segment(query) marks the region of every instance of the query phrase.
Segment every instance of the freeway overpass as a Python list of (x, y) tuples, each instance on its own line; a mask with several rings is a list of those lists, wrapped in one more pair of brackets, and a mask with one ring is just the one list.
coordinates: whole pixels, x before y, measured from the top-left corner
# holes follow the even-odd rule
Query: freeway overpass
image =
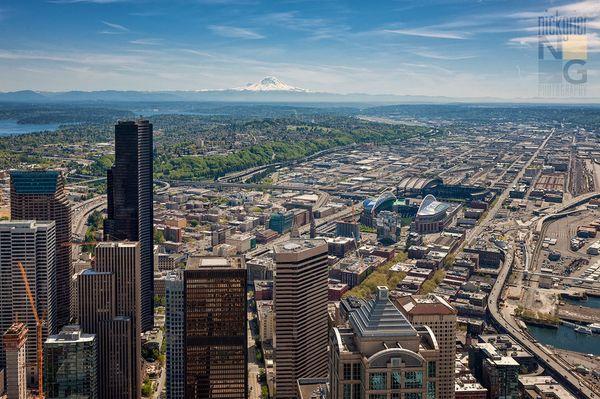
[[(507, 253), (506, 258), (500, 270), (493, 287), (488, 297), (488, 304), (487, 313), (493, 323), (499, 331), (507, 333), (517, 342), (533, 354), (546, 370), (573, 392), (577, 394), (577, 398), (588, 399), (595, 398), (599, 393), (595, 392), (576, 374), (571, 370), (569, 366), (559, 361), (541, 345), (534, 341), (530, 335), (521, 330), (512, 316), (507, 314), (508, 320), (502, 313), (502, 309), (499, 304), (504, 287), (514, 264), (515, 255), (514, 244)], [(472, 242), (492, 220), (499, 207), (508, 195), (510, 186), (501, 193), (495, 205), (489, 210), (486, 218), (472, 230), (466, 241)], [(545, 219), (569, 209), (600, 195), (600, 193), (590, 193), (578, 197), (550, 209), (553, 215), (548, 215), (540, 220), (540, 226), (544, 226)], [(554, 133), (554, 129), (538, 148), (514, 179), (514, 184), (523, 176), (525, 170), (533, 161)]]
[(599, 393), (594, 391), (588, 386), (569, 367), (558, 360), (552, 355), (542, 346), (534, 341), (529, 334), (527, 334), (520, 330), (517, 324), (513, 324), (503, 316), (499, 304), (503, 289), (514, 263), (514, 250), (508, 253), (508, 256), (503, 265), (488, 298), (488, 314), (499, 331), (507, 333), (517, 342), (533, 354), (546, 370), (558, 381), (566, 385), (569, 390), (576, 394), (578, 398), (587, 399), (595, 398)]

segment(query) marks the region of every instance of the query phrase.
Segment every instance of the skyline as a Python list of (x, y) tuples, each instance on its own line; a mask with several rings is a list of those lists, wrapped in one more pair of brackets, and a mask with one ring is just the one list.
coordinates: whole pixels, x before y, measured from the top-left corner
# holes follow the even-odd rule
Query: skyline
[(594, 59), (600, 50), (600, 5), (593, 1), (529, 1), (525, 3), (498, 1), (429, 0), (420, 3), (405, 1), (382, 1), (375, 7), (355, 1), (303, 1), (265, 2), (256, 0), (180, 0), (172, 2), (153, 0), (63, 0), (18, 2), (11, 0), (0, 6), (0, 34), (7, 39), (0, 46), (0, 71), (6, 78), (0, 84), (0, 91), (136, 90), (147, 91), (185, 90), (214, 90), (241, 87), (272, 75), (291, 85), (316, 92), (504, 98), (536, 97), (538, 89), (537, 18), (544, 15), (583, 16), (587, 17), (587, 97), (598, 97), (600, 71)]

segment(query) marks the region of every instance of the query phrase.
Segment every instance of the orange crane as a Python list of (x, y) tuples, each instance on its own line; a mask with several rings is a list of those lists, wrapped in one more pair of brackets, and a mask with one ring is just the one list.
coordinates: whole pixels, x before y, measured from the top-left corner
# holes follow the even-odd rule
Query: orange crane
[(25, 269), (20, 261), (17, 263), (19, 267), (23, 281), (25, 285), (26, 292), (36, 323), (37, 360), (38, 378), (38, 398), (44, 399), (43, 380), (43, 358), (42, 335), (42, 329), (44, 316), (39, 317), (36, 306), (36, 302), (32, 293), (26, 273)]

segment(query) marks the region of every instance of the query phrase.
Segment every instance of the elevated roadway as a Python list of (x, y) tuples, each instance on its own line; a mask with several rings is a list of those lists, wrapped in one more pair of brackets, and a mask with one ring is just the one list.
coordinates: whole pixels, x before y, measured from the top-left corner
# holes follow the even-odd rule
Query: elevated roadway
[[(580, 398), (595, 398), (599, 393), (594, 391), (585, 381), (572, 371), (570, 366), (560, 361), (527, 333), (523, 332), (518, 326), (511, 314), (506, 317), (503, 315), (499, 304), (504, 287), (514, 262), (514, 250), (509, 252), (488, 298), (488, 314), (499, 329), (509, 334), (524, 347), (528, 349), (556, 379), (563, 383)], [(600, 193), (589, 193), (572, 199), (563, 204), (552, 208), (552, 214), (545, 216), (537, 222), (541, 233), (554, 218), (561, 217), (573, 212), (572, 208), (599, 196)], [(532, 261), (532, 267), (535, 262), (536, 254), (540, 252), (536, 248)], [(538, 240), (538, 247), (543, 240), (541, 235)], [(533, 271), (528, 274), (540, 275)]]
[(566, 385), (569, 390), (573, 391), (578, 398), (587, 399), (596, 398), (599, 393), (593, 390), (585, 381), (572, 371), (569, 365), (560, 361), (539, 343), (535, 342), (529, 334), (522, 331), (514, 320), (507, 320), (501, 312), (501, 308), (499, 304), (503, 290), (514, 263), (514, 252), (510, 250), (488, 298), (488, 314), (495, 325), (500, 331), (508, 334), (537, 358), (544, 368), (558, 381)]

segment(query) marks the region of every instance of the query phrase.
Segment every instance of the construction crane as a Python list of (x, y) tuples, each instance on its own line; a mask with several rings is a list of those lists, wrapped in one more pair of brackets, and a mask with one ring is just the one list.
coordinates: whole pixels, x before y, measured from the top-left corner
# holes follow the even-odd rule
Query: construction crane
[(40, 318), (37, 311), (36, 302), (32, 293), (26, 272), (24, 267), (20, 261), (17, 262), (21, 273), (21, 276), (25, 286), (27, 296), (29, 300), (30, 306), (36, 322), (37, 363), (38, 375), (38, 398), (44, 399), (43, 380), (43, 358), (42, 335), (43, 320), (44, 316)]

